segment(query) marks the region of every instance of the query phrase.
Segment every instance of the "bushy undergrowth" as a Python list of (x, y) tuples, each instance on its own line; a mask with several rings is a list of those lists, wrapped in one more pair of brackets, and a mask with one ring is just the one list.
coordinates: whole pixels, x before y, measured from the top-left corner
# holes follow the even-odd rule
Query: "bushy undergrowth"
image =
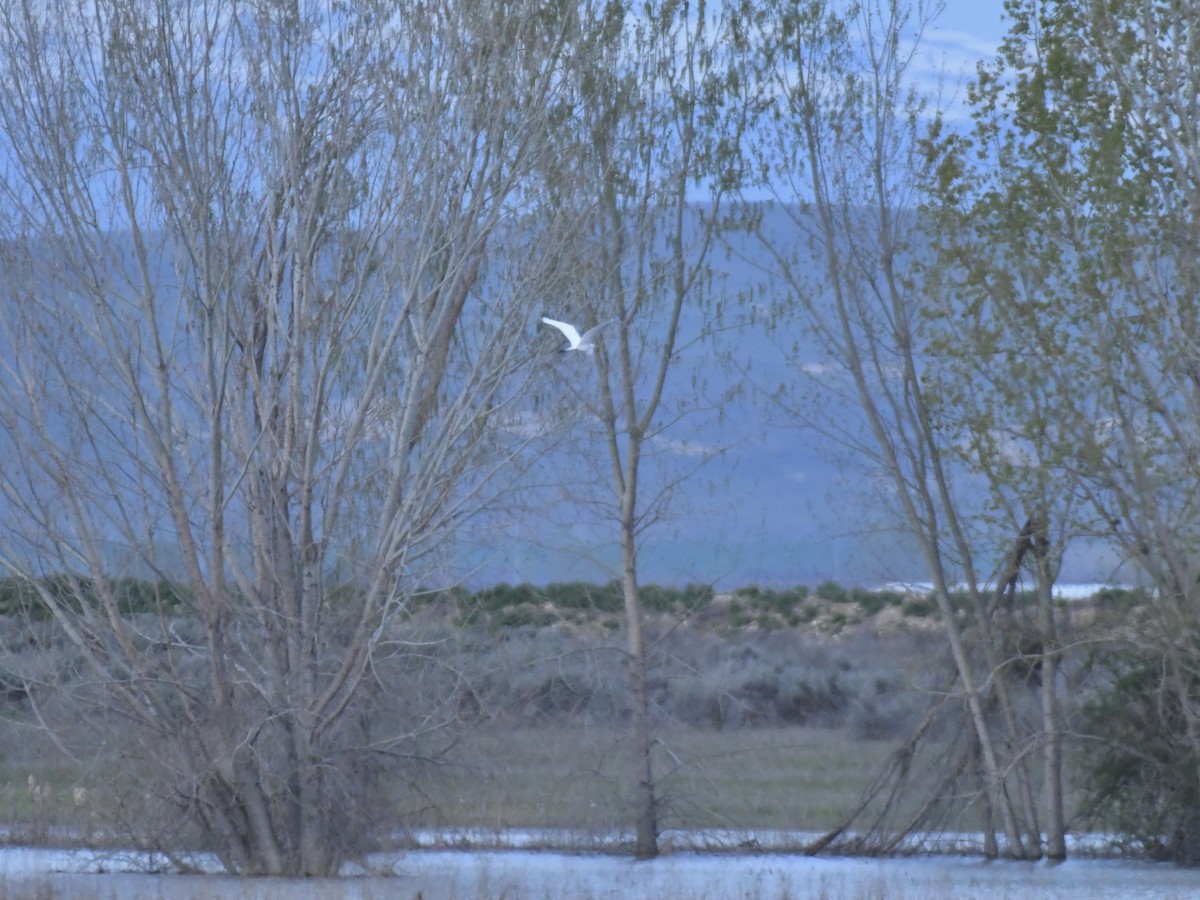
[[(881, 639), (864, 635), (843, 646), (780, 631), (753, 631), (731, 638), (727, 633), (653, 626), (648, 633), (650, 649), (648, 686), (654, 717), (662, 723), (719, 730), (789, 726), (851, 727), (859, 737), (878, 738), (898, 735), (927, 699), (912, 686), (909, 668), (928, 659), (919, 649), (930, 639), (910, 635)], [(623, 645), (618, 635), (557, 628), (528, 628), (508, 631), (501, 641), (480, 640), (474, 644), (472, 666), (479, 674), (482, 704), (488, 715), (528, 723), (617, 725), (627, 716)]]
[(1200, 764), (1180, 696), (1180, 678), (1188, 679), (1188, 693), (1200, 690), (1200, 682), (1193, 672), (1173, 675), (1164, 665), (1161, 657), (1133, 648), (1110, 650), (1099, 665), (1112, 678), (1107, 688), (1099, 691), (1083, 708), (1083, 731), (1089, 738), (1080, 745), (1086, 768), (1092, 775), (1084, 785), (1085, 811), (1103, 826), (1125, 836), (1130, 844), (1155, 858), (1200, 867), (1200, 798), (1197, 794), (1195, 773)]

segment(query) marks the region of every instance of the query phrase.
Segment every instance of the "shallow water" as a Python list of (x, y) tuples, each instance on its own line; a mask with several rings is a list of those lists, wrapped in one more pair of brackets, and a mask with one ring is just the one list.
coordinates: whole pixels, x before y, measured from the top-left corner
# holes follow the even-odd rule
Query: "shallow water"
[(995, 862), (944, 856), (879, 860), (771, 855), (673, 854), (645, 863), (618, 856), (518, 850), (498, 851), (421, 850), (371, 858), (374, 874), (332, 879), (241, 879), (216, 875), (163, 875), (130, 871), (148, 861), (131, 855), (7, 848), (0, 850), (0, 896), (18, 898), (39, 896), (113, 900), (178, 900), (236, 896), (264, 900), (373, 900), (377, 898), (471, 898), (613, 900), (629, 898), (687, 898), (691, 900), (818, 898), (829, 900), (955, 898), (1045, 898), (1051, 900), (1110, 898), (1200, 898), (1200, 871), (1142, 862), (1075, 859), (1062, 864)]

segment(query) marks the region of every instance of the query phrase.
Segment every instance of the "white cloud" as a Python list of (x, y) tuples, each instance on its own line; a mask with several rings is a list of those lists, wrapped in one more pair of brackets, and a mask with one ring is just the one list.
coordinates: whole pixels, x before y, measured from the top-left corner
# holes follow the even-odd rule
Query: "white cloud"
[(497, 424), (503, 430), (520, 438), (528, 440), (549, 435), (559, 426), (559, 422), (554, 418), (529, 410), (514, 410), (497, 418)]
[(996, 41), (981, 37), (974, 33), (960, 30), (933, 28), (925, 34), (923, 42), (927, 48), (941, 51), (949, 62), (956, 59), (962, 62), (963, 66), (959, 71), (973, 72), (975, 62), (984, 59), (989, 59), (995, 55), (998, 45)]
[(695, 457), (703, 457), (715, 455), (720, 450), (715, 446), (693, 441), (671, 439), (661, 436), (656, 436), (653, 440), (655, 447), (660, 450), (682, 456)]
[(836, 372), (840, 368), (832, 364), (816, 361), (809, 361), (798, 364), (798, 369), (805, 374), (816, 376), (824, 375)]

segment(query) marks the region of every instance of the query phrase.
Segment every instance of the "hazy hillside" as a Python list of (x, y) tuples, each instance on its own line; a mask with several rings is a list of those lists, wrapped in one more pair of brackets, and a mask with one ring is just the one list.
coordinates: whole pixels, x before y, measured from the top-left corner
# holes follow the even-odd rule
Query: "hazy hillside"
[[(765, 327), (759, 314), (774, 290), (756, 265), (762, 255), (751, 237), (737, 233), (726, 238), (729, 247), (713, 256), (715, 278), (726, 286), (725, 323), (739, 319), (745, 324), (722, 331), (716, 339), (698, 340), (710, 327), (703, 311), (695, 310), (683, 321), (680, 353), (667, 390), (688, 411), (660, 437), (659, 484), (691, 471), (673, 490), (661, 522), (645, 534), (640, 560), (643, 579), (659, 583), (712, 582), (725, 589), (749, 583), (785, 584), (816, 583), (827, 579), (860, 584), (923, 580), (927, 574), (887, 505), (885, 482), (825, 436), (787, 416), (767, 395), (785, 385), (799, 393), (812, 375), (795, 369), (789, 358), (818, 372), (825, 362), (794, 326)], [(549, 504), (506, 525), (500, 536), (490, 528), (464, 568), (473, 583), (608, 579), (619, 574), (612, 525), (589, 518), (589, 511), (570, 502)], [(579, 456), (587, 454), (586, 439), (546, 461), (565, 483), (557, 499), (577, 500), (609, 485)], [(1122, 580), (1108, 551), (1079, 545), (1067, 559), (1061, 580), (1075, 582)], [(557, 369), (584, 403), (594, 360), (571, 353), (557, 361)], [(783, 229), (787, 217), (777, 212), (764, 220), (767, 229)], [(854, 410), (826, 410), (841, 421), (852, 421)], [(529, 340), (544, 338), (537, 323), (530, 323)], [(688, 393), (701, 384), (700, 397)], [(648, 328), (663, 327), (649, 319)]]

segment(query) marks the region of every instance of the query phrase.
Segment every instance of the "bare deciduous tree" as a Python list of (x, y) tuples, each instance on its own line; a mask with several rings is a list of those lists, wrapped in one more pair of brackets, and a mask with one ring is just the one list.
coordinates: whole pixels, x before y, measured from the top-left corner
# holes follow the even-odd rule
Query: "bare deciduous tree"
[[(976, 756), (955, 770), (979, 770), (988, 854), (1001, 852), (991, 822), (994, 815), (1005, 838), (1004, 853), (1020, 858), (1041, 856), (1041, 839), (1027, 750), (1032, 736), (1020, 721), (1006, 668), (1010, 659), (986, 582), (994, 575), (1007, 591), (1029, 538), (1022, 527), (1031, 511), (1001, 521), (999, 532), (962, 503), (963, 479), (981, 468), (958, 443), (963, 431), (941, 415), (947, 407), (939, 393), (936, 329), (931, 324), (933, 281), (922, 276), (931, 234), (920, 212), (924, 202), (923, 137), (936, 113), (912, 83), (912, 66), (921, 36), (936, 10), (929, 4), (878, 0), (843, 9), (836, 4), (816, 3), (797, 11), (787, 4), (763, 3), (759, 25), (765, 37), (761, 76), (769, 111), (755, 143), (766, 189), (779, 201), (759, 229), (770, 275), (794, 318), (784, 316), (807, 334), (796, 366), (816, 375), (815, 396), (834, 400), (829, 406), (792, 404), (791, 408), (843, 446), (881, 483), (907, 534), (915, 540), (941, 616), (970, 730), (966, 753)], [(967, 591), (969, 618), (959, 617), (954, 597), (961, 584)], [(979, 571), (986, 552), (997, 552), (1001, 561), (993, 572)]]
[[(462, 524), (500, 488), (513, 448), (494, 424), (518, 401), (528, 369), (522, 346), (566, 228), (548, 201), (541, 169), (558, 159), (563, 90), (581, 69), (583, 7), (520, 2), (326, 3), (17, 0), (0, 11), (0, 65), (8, 88), (1, 99), (0, 228), (4, 234), (0, 414), (9, 463), (3, 474), (5, 567), (29, 580), (87, 665), (96, 702), (135, 734), (141, 776), (184, 813), (232, 873), (323, 874), (362, 847), (369, 760), (401, 743), (421, 722), (383, 734), (366, 725), (383, 670), (405, 651), (396, 613)], [(152, 623), (123, 615), (114, 578), (127, 563), (173, 587)]]

